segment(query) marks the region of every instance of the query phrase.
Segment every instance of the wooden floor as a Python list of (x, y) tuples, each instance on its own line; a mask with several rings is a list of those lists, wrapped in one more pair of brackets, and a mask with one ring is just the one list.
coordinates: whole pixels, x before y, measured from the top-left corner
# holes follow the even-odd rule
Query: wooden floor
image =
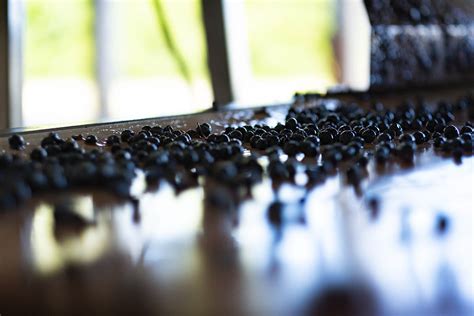
[[(234, 199), (246, 195), (228, 188), (217, 188), (210, 183), (176, 194), (169, 184), (163, 183), (154, 191), (143, 191), (143, 179), (137, 178), (134, 191), (139, 200), (138, 204), (118, 199), (101, 191), (53, 192), (35, 198), (17, 210), (0, 211), (0, 315), (74, 314), (81, 315), (297, 315), (305, 314), (344, 315), (472, 315), (474, 311), (474, 243), (473, 239), (474, 183), (474, 158), (466, 157), (460, 165), (423, 147), (417, 153), (414, 166), (389, 165), (383, 170), (369, 163), (369, 176), (362, 184), (362, 190), (358, 193), (344, 183), (341, 174), (333, 175), (322, 185), (309, 190), (301, 185), (272, 185), (268, 178), (252, 188), (251, 197)], [(215, 131), (230, 123), (264, 121), (272, 124), (283, 119), (287, 106), (278, 106), (265, 112), (248, 110), (206, 113), (189, 116), (66, 128), (57, 131), (65, 138), (75, 134), (95, 134), (102, 138), (127, 128), (138, 130), (142, 125), (169, 124), (179, 128), (194, 128), (198, 122), (212, 122)], [(66, 196), (71, 197), (96, 224), (85, 227), (56, 225), (51, 205)], [(266, 220), (266, 209), (276, 196), (286, 203), (286, 223), (281, 232), (275, 232)], [(220, 212), (205, 203), (207, 197), (217, 191), (231, 203), (232, 212)], [(47, 131), (24, 133), (29, 145), (26, 152), (38, 143)], [(442, 234), (435, 229), (440, 214), (448, 218), (447, 230)], [(379, 99), (387, 103), (399, 101), (400, 96), (380, 96)], [(441, 92), (426, 95), (432, 97), (455, 95), (459, 91)], [(379, 197), (379, 211), (370, 205), (371, 197)], [(7, 150), (7, 139), (0, 136), (0, 151)]]

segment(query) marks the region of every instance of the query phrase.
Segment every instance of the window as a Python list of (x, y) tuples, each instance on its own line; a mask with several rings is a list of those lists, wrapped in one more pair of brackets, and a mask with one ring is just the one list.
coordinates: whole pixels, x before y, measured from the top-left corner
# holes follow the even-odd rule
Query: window
[[(120, 120), (198, 112), (210, 107), (219, 89), (229, 87), (228, 100), (245, 105), (258, 105), (289, 100), (296, 91), (322, 91), (336, 82), (331, 41), (334, 25), (335, 0), (8, 0), (9, 6), (21, 4), (24, 10), (23, 53), (22, 66), (23, 79), (22, 88), (14, 88), (22, 91), (22, 115), (17, 126), (69, 125), (89, 122)], [(213, 58), (208, 62), (207, 56), (222, 56), (223, 52), (229, 62), (221, 63)], [(223, 23), (206, 23), (219, 17), (215, 14), (216, 7), (220, 10)], [(230, 80), (221, 80), (221, 73), (229, 73)], [(214, 36), (216, 26), (225, 37)], [(209, 4), (213, 7), (212, 15), (208, 13)]]
[[(90, 121), (105, 120), (121, 120), (195, 112), (209, 107), (212, 102), (211, 90), (207, 73), (203, 31), (200, 19), (200, 2), (196, 0), (125, 0), (117, 1), (95, 0), (26, 0), (26, 40), (24, 61), (25, 67), (23, 94), (23, 124), (27, 126), (76, 124)], [(177, 48), (181, 53), (191, 76), (189, 83), (183, 78), (173, 57), (166, 45), (160, 23), (165, 23)], [(156, 3), (161, 6), (162, 16), (158, 16)]]
[[(114, 15), (110, 35), (115, 45), (113, 53), (115, 68), (112, 64), (114, 74), (109, 91), (109, 103), (108, 116), (113, 119), (139, 118), (166, 115), (189, 113), (207, 109), (211, 104), (213, 99), (206, 64), (206, 57), (204, 32), (201, 20), (201, 9), (199, 0), (152, 0), (114, 1), (111, 10)], [(177, 52), (181, 56), (189, 76), (188, 81), (180, 71), (179, 66), (167, 47), (164, 33), (160, 27), (160, 23), (166, 23)], [(161, 9), (161, 15), (156, 11)]]
[(94, 21), (93, 2), (89, 0), (67, 0), (55, 1), (27, 0), (25, 4), (26, 25), (25, 29), (23, 98), (23, 126), (34, 126), (50, 124), (70, 124), (98, 119), (99, 109), (97, 94), (97, 88), (94, 78), (94, 52), (93, 29)]
[(334, 5), (332, 0), (245, 0), (252, 78), (254, 88), (249, 90), (242, 96), (244, 102), (265, 102), (286, 101), (297, 91), (325, 91), (328, 86), (335, 84), (334, 69), (335, 63), (332, 52), (331, 41), (334, 25)]

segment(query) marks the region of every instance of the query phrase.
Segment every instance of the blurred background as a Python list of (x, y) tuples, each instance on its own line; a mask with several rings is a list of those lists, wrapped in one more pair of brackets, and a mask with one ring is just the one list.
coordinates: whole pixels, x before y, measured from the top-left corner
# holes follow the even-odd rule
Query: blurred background
[[(214, 99), (207, 58), (207, 47), (201, 0), (12, 0), (21, 2), (23, 13), (23, 75), (20, 126), (67, 125), (96, 121), (122, 120), (196, 112), (208, 109)], [(237, 64), (240, 76), (232, 83), (240, 88), (234, 102), (246, 105), (256, 105), (288, 101), (296, 91), (323, 91), (335, 82), (332, 42), (335, 17), (335, 0), (227, 0), (231, 12), (226, 17), (226, 31), (236, 33), (226, 39), (239, 41), (235, 47), (233, 41), (227, 44), (237, 54), (228, 62)]]

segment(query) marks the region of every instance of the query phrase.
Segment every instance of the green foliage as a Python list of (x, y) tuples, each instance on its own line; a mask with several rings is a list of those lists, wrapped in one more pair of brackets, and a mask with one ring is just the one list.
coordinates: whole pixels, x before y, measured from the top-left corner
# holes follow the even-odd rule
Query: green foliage
[(257, 76), (275, 76), (312, 75), (316, 74), (327, 75), (331, 73), (331, 64), (332, 58), (331, 41), (333, 22), (332, 0), (246, 0), (246, 6), (248, 17), (247, 21), (248, 27), (252, 65), (254, 72)]
[[(147, 1), (123, 1), (118, 4), (119, 18), (121, 22), (118, 26), (119, 34), (123, 35), (120, 46), (125, 49), (119, 51), (119, 63), (122, 71), (128, 76), (135, 76), (139, 77), (156, 75), (171, 76), (178, 76), (179, 72), (176, 64), (165, 45), (163, 36), (159, 30), (157, 19), (151, 0)], [(162, 0), (167, 22), (171, 28), (171, 33), (189, 68), (193, 78), (201, 78), (207, 75), (204, 30), (201, 22), (201, 15), (200, 0)]]
[(26, 5), (26, 15), (27, 19), (25, 41), (25, 71), (27, 76), (72, 76), (93, 77), (93, 17), (92, 0), (27, 0)]

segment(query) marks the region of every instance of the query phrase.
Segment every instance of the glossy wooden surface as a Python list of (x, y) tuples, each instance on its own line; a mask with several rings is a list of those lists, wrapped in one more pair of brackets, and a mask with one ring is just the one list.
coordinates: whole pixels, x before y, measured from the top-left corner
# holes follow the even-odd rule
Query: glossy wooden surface
[[(371, 162), (368, 167), (369, 174), (359, 193), (345, 183), (339, 173), (332, 176), (322, 185), (307, 189), (302, 178), (294, 184), (272, 185), (268, 178), (252, 188), (250, 195), (232, 188), (216, 187), (211, 181), (177, 194), (164, 182), (155, 191), (143, 191), (143, 179), (138, 178), (134, 189), (140, 204), (120, 200), (99, 190), (49, 194), (34, 198), (18, 210), (0, 212), (0, 315), (54, 314), (101, 315), (109, 314), (222, 315), (291, 315), (310, 314), (335, 315), (472, 315), (474, 304), (473, 214), (474, 206), (474, 159), (466, 156), (459, 165), (427, 148), (419, 148), (413, 167), (394, 163), (381, 170)], [(248, 110), (201, 114), (179, 118), (139, 121), (63, 129), (58, 132), (65, 138), (75, 134), (95, 134), (102, 138), (127, 128), (138, 129), (143, 125), (170, 124), (179, 128), (193, 128), (199, 122), (212, 122), (215, 131), (230, 123), (265, 121), (271, 124), (283, 119), (286, 107), (282, 106), (256, 113)], [(71, 196), (94, 224), (83, 227), (56, 224), (52, 214), (52, 204), (66, 195)], [(266, 220), (266, 209), (276, 195), (284, 202), (286, 223), (281, 231), (275, 231)], [(213, 208), (208, 201), (215, 194), (226, 197), (228, 212)], [(47, 133), (39, 131), (25, 134), (30, 150)], [(445, 214), (449, 220), (447, 230), (441, 234), (435, 229), (438, 214)], [(380, 197), (379, 211), (371, 209), (369, 201), (372, 196)], [(383, 102), (399, 102), (397, 97), (391, 96)], [(4, 136), (0, 141), (0, 148), (7, 150)]]

